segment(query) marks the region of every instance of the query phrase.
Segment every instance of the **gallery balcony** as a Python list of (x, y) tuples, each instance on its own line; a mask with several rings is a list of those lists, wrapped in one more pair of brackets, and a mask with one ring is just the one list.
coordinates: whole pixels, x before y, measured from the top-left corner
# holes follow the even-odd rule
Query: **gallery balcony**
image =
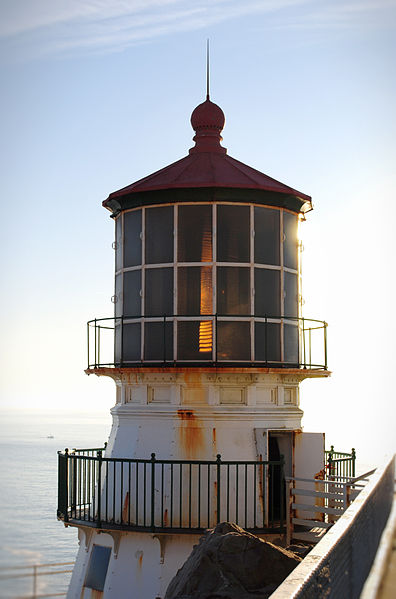
[(219, 454), (215, 460), (160, 460), (153, 453), (150, 459), (106, 458), (102, 450), (81, 450), (58, 452), (58, 519), (70, 524), (113, 530), (127, 530), (147, 532), (200, 533), (224, 520), (231, 521), (250, 531), (279, 533), (284, 531), (285, 490), (283, 457), (277, 461), (223, 461)]
[[(110, 530), (126, 530), (148, 532), (187, 533), (200, 533), (222, 521), (232, 521), (246, 530), (256, 533), (285, 533), (285, 490), (284, 459), (265, 461), (225, 461), (218, 454), (216, 460), (159, 460), (153, 452), (150, 459), (138, 459), (105, 457), (106, 446), (102, 449), (75, 449), (58, 452), (58, 518), (66, 523)], [(340, 486), (354, 479), (356, 455), (353, 448), (351, 453), (336, 452), (332, 446), (325, 454), (324, 472), (333, 482), (327, 490), (334, 491), (336, 485)], [(316, 491), (324, 491), (320, 485)], [(314, 490), (307, 493), (313, 497)]]
[(132, 368), (149, 366), (242, 367), (327, 371), (327, 322), (299, 317), (218, 314), (208, 315), (176, 315), (168, 314), (156, 316), (121, 316), (90, 320), (87, 324), (88, 354), (88, 370), (104, 368)]

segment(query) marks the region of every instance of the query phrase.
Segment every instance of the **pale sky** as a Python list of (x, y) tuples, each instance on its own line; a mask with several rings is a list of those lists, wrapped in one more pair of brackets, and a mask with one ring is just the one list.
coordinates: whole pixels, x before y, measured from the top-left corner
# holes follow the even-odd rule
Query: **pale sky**
[(277, 0), (129, 0), (2, 0), (0, 10), (1, 150), (0, 165), (3, 207), (1, 227), (2, 288), (1, 301), (1, 406), (19, 408), (47, 407), (107, 411), (114, 403), (113, 382), (86, 376), (86, 320), (112, 315), (113, 273), (113, 223), (101, 203), (108, 194), (186, 155), (193, 142), (189, 119), (193, 108), (205, 98), (205, 38), (211, 39), (211, 97), (227, 115), (223, 143), (230, 155), (313, 197), (314, 208), (303, 227), (303, 275), (304, 315), (329, 322), (329, 366), (333, 373), (331, 380), (304, 381), (301, 394), (305, 431), (326, 431), (327, 440), (345, 451), (355, 446), (365, 462), (396, 449), (396, 418), (394, 382), (395, 341), (394, 222), (396, 143), (396, 0)]

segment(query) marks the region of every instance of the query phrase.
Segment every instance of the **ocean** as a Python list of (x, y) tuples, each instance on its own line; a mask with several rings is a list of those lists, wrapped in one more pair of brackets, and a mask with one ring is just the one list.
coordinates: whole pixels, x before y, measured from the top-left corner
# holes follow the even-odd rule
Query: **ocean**
[[(110, 411), (98, 413), (74, 412), (22, 411), (0, 411), (0, 589), (0, 599), (18, 599), (32, 597), (32, 577), (6, 579), (11, 567), (38, 564), (74, 561), (78, 549), (77, 530), (71, 527), (67, 528), (56, 519), (57, 501), (57, 451), (76, 447), (85, 448), (102, 446), (108, 438), (111, 426)], [(65, 592), (70, 574), (55, 576), (38, 576), (37, 597), (52, 593)], [(367, 472), (373, 465), (359, 463), (359, 451), (357, 473)]]
[[(75, 447), (101, 447), (108, 438), (111, 425), (110, 412), (97, 414), (72, 412), (26, 411), (1, 411), (0, 419), (0, 599), (11, 599), (32, 595), (32, 577), (6, 579), (9, 569), (16, 566), (74, 561), (78, 549), (77, 532), (76, 528), (66, 528), (56, 519), (57, 501), (57, 451)], [(70, 574), (55, 576), (38, 576), (38, 594), (61, 592), (65, 589)]]

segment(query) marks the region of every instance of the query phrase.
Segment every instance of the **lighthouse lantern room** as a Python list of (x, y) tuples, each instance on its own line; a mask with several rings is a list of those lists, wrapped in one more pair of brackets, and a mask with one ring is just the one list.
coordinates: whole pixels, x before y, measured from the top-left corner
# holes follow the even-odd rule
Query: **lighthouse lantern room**
[(148, 599), (163, 598), (169, 581), (187, 558), (203, 531), (222, 521), (231, 521), (259, 535), (280, 535), (284, 530), (284, 475), (313, 477), (324, 465), (324, 435), (317, 433), (302, 433), (299, 388), (304, 378), (328, 376), (326, 348), (326, 323), (301, 316), (301, 277), (298, 226), (312, 208), (311, 198), (230, 157), (220, 141), (225, 121), (223, 111), (207, 97), (191, 114), (195, 143), (186, 157), (112, 194), (103, 203), (115, 221), (115, 271), (114, 316), (88, 322), (88, 374), (112, 377), (116, 386), (116, 402), (111, 411), (113, 423), (108, 443), (104, 449), (76, 450), (59, 454), (59, 519), (79, 529), (80, 546), (68, 594), (69, 599), (94, 597)]

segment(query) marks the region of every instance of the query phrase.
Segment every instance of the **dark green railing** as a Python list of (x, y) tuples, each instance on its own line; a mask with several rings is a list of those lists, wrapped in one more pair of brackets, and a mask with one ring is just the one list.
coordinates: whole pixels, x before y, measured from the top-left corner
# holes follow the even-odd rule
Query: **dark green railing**
[(105, 458), (100, 449), (95, 456), (85, 454), (90, 450), (80, 450), (73, 452), (58, 452), (58, 518), (66, 522), (110, 529), (174, 532), (200, 532), (223, 521), (232, 521), (249, 531), (262, 532), (282, 532), (284, 528), (284, 510), (285, 506), (283, 457), (278, 461), (223, 461), (219, 454), (216, 460), (158, 460), (154, 454), (148, 459)]
[[(323, 370), (327, 370), (327, 323), (319, 320), (286, 316), (252, 315), (180, 315), (140, 316), (123, 316), (89, 320), (87, 324), (88, 369), (106, 367), (132, 367), (156, 364), (169, 366), (182, 365), (217, 365), (238, 364), (245, 366), (284, 367)], [(179, 324), (188, 322), (197, 324), (210, 323), (206, 335), (205, 352), (202, 348), (192, 352), (192, 347), (182, 347), (178, 344)], [(232, 342), (222, 340), (221, 326), (230, 323), (250, 322), (249, 335), (254, 331), (254, 343), (248, 343), (244, 355), (237, 343), (232, 349)], [(155, 355), (150, 355), (143, 328), (147, 324), (156, 323), (162, 330), (157, 329), (155, 348)], [(255, 325), (261, 327), (260, 334), (256, 332)], [(194, 344), (199, 345), (198, 333)], [(293, 333), (292, 337), (287, 337), (287, 333)], [(131, 324), (136, 331), (132, 333)]]
[(333, 445), (331, 445), (330, 450), (325, 450), (325, 456), (327, 472), (328, 476), (343, 477), (355, 477), (355, 472), (356, 452), (354, 448), (352, 448), (351, 453), (341, 452), (335, 451)]

